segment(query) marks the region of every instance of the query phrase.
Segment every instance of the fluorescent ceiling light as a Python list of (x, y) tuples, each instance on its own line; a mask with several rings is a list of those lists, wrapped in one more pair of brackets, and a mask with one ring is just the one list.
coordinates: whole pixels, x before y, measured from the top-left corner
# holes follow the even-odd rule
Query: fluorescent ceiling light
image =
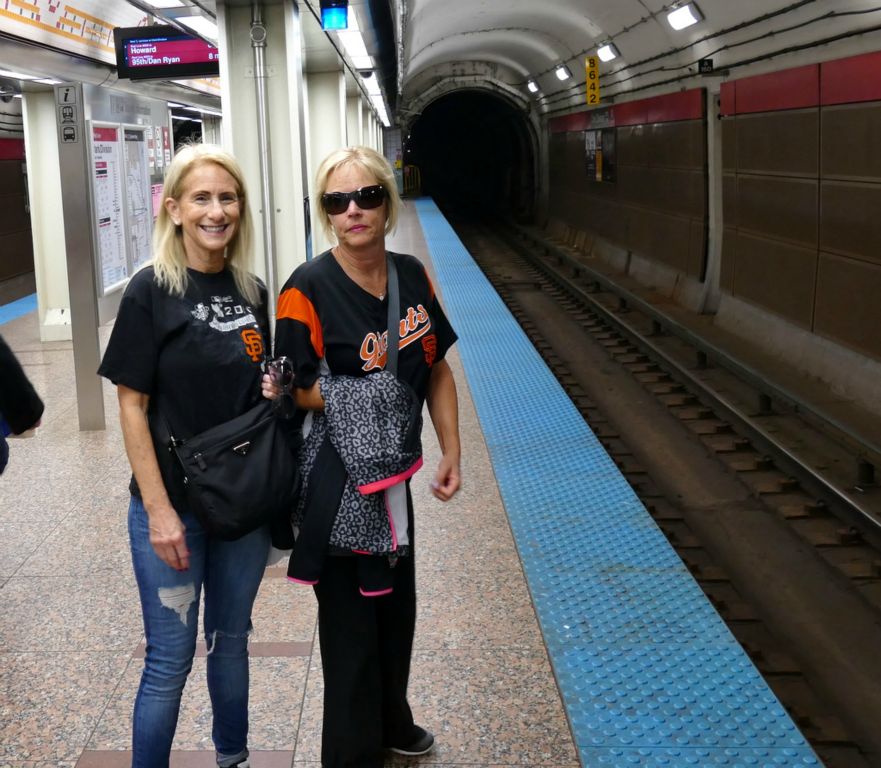
[(40, 78), (33, 81), (33, 82), (42, 84), (51, 85), (59, 85), (62, 81), (50, 78)]
[(37, 79), (37, 76), (29, 75), (7, 70), (0, 69), (0, 76), (14, 79), (23, 80), (33, 80)]
[(216, 23), (200, 15), (196, 16), (183, 16), (176, 18), (180, 23), (188, 27), (198, 34), (215, 41), (218, 39), (218, 31)]
[(154, 8), (159, 9), (164, 9), (184, 7), (182, 0), (148, 0), (148, 4)]
[(571, 77), (571, 73), (569, 69), (565, 65), (561, 65), (556, 69), (555, 74), (559, 80), (564, 81)]
[(354, 67), (360, 70), (373, 69), (373, 62), (369, 55), (359, 29), (353, 8), (349, 6), (348, 13), (348, 29), (337, 31), (338, 37)]
[(674, 30), (680, 30), (692, 25), (702, 20), (703, 16), (697, 7), (695, 3), (688, 3), (674, 9), (666, 15), (668, 22)]
[(620, 55), (618, 49), (611, 43), (606, 43), (597, 50), (597, 54), (601, 61), (606, 62), (613, 60)]
[(533, 80), (529, 80), (527, 83), (528, 90), (532, 93), (537, 93), (539, 89), (537, 83)]

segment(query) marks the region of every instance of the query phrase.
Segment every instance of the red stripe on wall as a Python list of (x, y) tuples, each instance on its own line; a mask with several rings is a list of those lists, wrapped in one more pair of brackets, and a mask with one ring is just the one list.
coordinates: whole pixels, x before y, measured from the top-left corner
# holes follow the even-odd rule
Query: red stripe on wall
[(824, 63), (820, 65), (820, 104), (825, 105), (881, 100), (881, 52), (877, 52)]
[(0, 160), (23, 160), (25, 157), (24, 139), (0, 138)]
[[(612, 105), (611, 109), (612, 125), (619, 126), (669, 122), (703, 118), (703, 89), (694, 89), (688, 91), (673, 93), (630, 102)], [(596, 110), (586, 110), (576, 113), (551, 119), (548, 125), (551, 133), (555, 133), (588, 130), (591, 126), (591, 115)]]
[(555, 118), (549, 119), (548, 126), (550, 133), (573, 132), (586, 130), (589, 126), (590, 122), (590, 111), (583, 111)]
[(736, 91), (735, 82), (722, 82), (720, 89), (720, 111), (723, 116), (727, 116), (736, 114)]
[(694, 89), (687, 91), (679, 92), (656, 97), (646, 100), (648, 109), (647, 123), (658, 123), (699, 119), (703, 118), (703, 106), (704, 102), (702, 89)]
[(644, 124), (648, 121), (648, 115), (647, 100), (640, 100), (613, 105), (612, 111), (614, 119), (615, 126), (639, 125)]
[(742, 79), (735, 82), (735, 94), (736, 112), (740, 114), (789, 109), (796, 109), (817, 106), (819, 99), (819, 65), (809, 65)]

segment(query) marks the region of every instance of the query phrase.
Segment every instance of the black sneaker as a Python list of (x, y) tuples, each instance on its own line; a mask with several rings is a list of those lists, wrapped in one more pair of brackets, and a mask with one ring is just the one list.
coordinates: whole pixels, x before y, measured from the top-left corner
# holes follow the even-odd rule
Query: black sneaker
[(414, 726), (415, 737), (409, 744), (400, 746), (390, 746), (389, 749), (395, 753), (408, 756), (414, 756), (426, 754), (433, 748), (435, 741), (433, 734), (418, 726)]

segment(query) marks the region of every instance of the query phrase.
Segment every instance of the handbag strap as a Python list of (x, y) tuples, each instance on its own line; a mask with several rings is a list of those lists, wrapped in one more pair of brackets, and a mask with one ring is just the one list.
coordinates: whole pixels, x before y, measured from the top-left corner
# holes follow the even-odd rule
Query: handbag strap
[[(174, 431), (168, 418), (165, 411), (159, 407), (159, 401), (157, 397), (156, 404), (156, 411), (165, 427), (168, 437), (168, 445), (169, 449), (177, 448), (183, 445), (185, 440), (175, 437)], [(260, 335), (263, 340), (263, 349), (262, 354), (261, 369), (265, 370), (267, 365), (271, 359), (268, 347), (268, 340), (262, 330), (258, 322), (255, 321), (251, 327)]]
[(400, 308), (398, 278), (395, 263), (390, 252), (387, 257), (388, 317), (387, 352), (387, 357), (385, 369), (397, 377), (397, 364), (400, 334)]

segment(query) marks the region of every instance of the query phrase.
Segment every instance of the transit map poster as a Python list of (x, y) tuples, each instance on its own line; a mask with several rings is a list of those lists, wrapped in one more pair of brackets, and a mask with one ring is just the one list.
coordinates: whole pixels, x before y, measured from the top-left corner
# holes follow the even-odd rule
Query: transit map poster
[(119, 126), (95, 123), (90, 123), (91, 136), (92, 180), (95, 208), (95, 222), (102, 296), (106, 294), (125, 280), (129, 273), (126, 259), (124, 234), (121, 141)]
[(126, 205), (128, 240), (132, 269), (134, 271), (151, 259), (151, 243), (153, 224), (153, 207), (150, 186), (150, 173), (147, 149), (146, 129), (142, 128), (124, 127), (124, 154)]

